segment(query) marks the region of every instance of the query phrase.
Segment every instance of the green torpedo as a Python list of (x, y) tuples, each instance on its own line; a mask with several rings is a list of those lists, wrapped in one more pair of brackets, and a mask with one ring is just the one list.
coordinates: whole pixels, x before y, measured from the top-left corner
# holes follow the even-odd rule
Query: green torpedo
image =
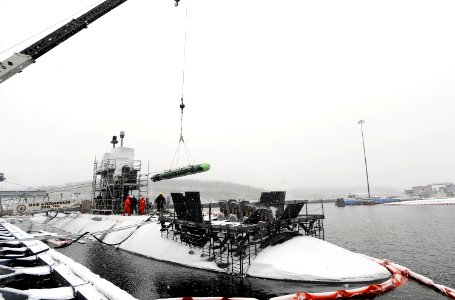
[(173, 170), (164, 171), (164, 172), (156, 174), (155, 175), (150, 178), (153, 182), (180, 177), (198, 173), (205, 172), (209, 170), (210, 170), (210, 164), (206, 163), (202, 163), (195, 165), (191, 165)]

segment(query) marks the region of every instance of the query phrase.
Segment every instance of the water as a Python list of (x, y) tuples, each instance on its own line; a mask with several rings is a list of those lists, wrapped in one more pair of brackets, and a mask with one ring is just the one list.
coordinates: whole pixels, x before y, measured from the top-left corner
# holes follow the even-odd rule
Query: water
[(454, 287), (455, 279), (455, 270), (452, 265), (455, 260), (455, 235), (453, 229), (455, 225), (455, 206), (420, 206), (408, 207), (400, 206), (396, 207), (388, 206), (362, 206), (364, 207), (333, 208), (327, 209), (326, 233), (326, 240), (353, 251), (363, 253), (380, 258), (386, 258), (409, 268), (442, 284)]
[[(409, 207), (373, 206), (364, 206), (337, 208), (331, 204), (324, 206), (326, 217), (325, 224), (326, 240), (347, 249), (379, 258), (386, 258), (403, 265), (440, 283), (451, 287), (455, 287), (455, 269), (453, 265), (455, 258), (455, 236), (453, 232), (455, 210), (455, 206)], [(85, 244), (75, 244), (59, 251), (83, 264), (98, 274), (140, 299), (151, 299), (188, 296), (222, 296), (253, 297), (261, 299), (303, 291), (317, 292), (353, 288), (361, 285), (334, 285), (233, 277), (226, 275), (184, 267), (143, 257), (93, 242)], [(379, 297), (383, 299), (447, 299), (446, 297), (425, 286), (410, 280), (407, 284)], [(318, 209), (310, 206), (309, 210)]]

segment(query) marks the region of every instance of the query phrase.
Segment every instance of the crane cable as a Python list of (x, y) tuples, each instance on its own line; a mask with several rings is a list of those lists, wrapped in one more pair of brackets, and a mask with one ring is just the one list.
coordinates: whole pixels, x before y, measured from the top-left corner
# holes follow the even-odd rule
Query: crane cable
[(180, 108), (181, 110), (181, 122), (180, 133), (179, 144), (181, 141), (184, 145), (183, 130), (183, 114), (185, 106), (184, 102), (184, 96), (185, 78), (186, 58), (186, 53), (187, 33), (187, 27), (188, 13), (187, 6), (185, 6), (185, 28), (184, 37), (183, 58), (182, 79), (181, 100)]
[(180, 125), (180, 134), (178, 144), (171, 163), (171, 169), (175, 162), (177, 167), (180, 154), (180, 150), (181, 144), (183, 144), (188, 164), (190, 164), (193, 160), (189, 150), (185, 142), (183, 135), (183, 117), (185, 105), (184, 102), (185, 75), (186, 61), (186, 54), (187, 32), (188, 10), (187, 6), (185, 6), (185, 28), (184, 37), (183, 58), (182, 79), (181, 98), (181, 102), (179, 106), (181, 114)]
[[(174, 161), (175, 163), (175, 167), (177, 167), (179, 162), (180, 152), (181, 145), (183, 144), (185, 152), (187, 159), (187, 163), (190, 164), (190, 163), (193, 159), (192, 158), (190, 153), (189, 155), (189, 150), (186, 145), (184, 140), (183, 133), (183, 114), (185, 106), (183, 102), (183, 97), (182, 95), (180, 107), (181, 111), (181, 119), (180, 134), (179, 139), (176, 150), (169, 169), (171, 170), (174, 165)], [(191, 157), (191, 160), (188, 158)]]
[[(171, 171), (175, 161), (175, 166), (177, 169), (179, 162), (181, 145), (183, 145), (183, 149), (185, 153), (187, 164), (189, 165), (195, 162), (185, 142), (183, 135), (183, 118), (185, 105), (184, 102), (185, 75), (186, 63), (186, 55), (187, 33), (188, 11), (187, 5), (185, 5), (185, 28), (184, 35), (183, 56), (182, 79), (182, 83), (180, 105), (179, 104), (181, 114), (180, 123), (180, 134), (178, 144), (172, 160), (170, 169)], [(180, 183), (179, 188), (180, 190)]]
[[(185, 25), (184, 40), (183, 59), (182, 81), (182, 94), (181, 99), (182, 103), (180, 106), (182, 110), (182, 115), (183, 113), (183, 109), (185, 106), (183, 104), (183, 98), (185, 81), (185, 76), (186, 58), (186, 52), (187, 34), (187, 30), (188, 14), (188, 10), (186, 5), (185, 8)], [(183, 106), (183, 108), (182, 109), (182, 104)]]

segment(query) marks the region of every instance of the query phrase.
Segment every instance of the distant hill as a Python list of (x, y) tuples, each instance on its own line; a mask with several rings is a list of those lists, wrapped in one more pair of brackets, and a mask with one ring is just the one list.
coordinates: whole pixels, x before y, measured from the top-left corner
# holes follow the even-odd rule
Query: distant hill
[[(328, 186), (326, 187), (313, 187), (305, 188), (289, 189), (287, 192), (287, 199), (303, 199), (307, 200), (322, 199), (334, 199), (348, 196), (348, 194), (353, 194), (357, 196), (363, 197), (367, 197), (368, 195), (365, 187), (332, 187)], [(371, 196), (374, 197), (395, 196), (399, 196), (403, 195), (403, 190), (395, 188), (375, 187), (371, 189)]]
[(204, 181), (180, 180), (176, 181), (169, 180), (152, 183), (149, 186), (151, 190), (150, 195), (154, 198), (161, 192), (168, 196), (171, 192), (200, 191), (202, 202), (215, 202), (224, 199), (242, 199), (255, 200), (259, 199), (261, 193), (264, 189), (229, 182), (217, 181)]
[[(221, 181), (181, 180), (168, 180), (149, 183), (149, 194), (152, 199), (156, 198), (161, 191), (166, 197), (172, 192), (200, 191), (202, 202), (214, 202), (224, 199), (237, 199), (258, 200), (264, 189), (251, 186)], [(286, 194), (286, 200), (304, 200), (327, 199), (335, 199), (341, 197), (346, 197), (350, 192), (359, 196), (366, 196), (366, 189), (361, 187), (328, 187), (310, 187), (287, 189)], [(91, 181), (83, 181), (85, 182), (66, 183), (68, 184), (57, 186), (42, 186), (38, 188), (48, 191), (51, 199), (60, 199), (61, 195), (65, 199), (78, 197), (75, 193), (79, 193), (79, 199), (91, 199), (92, 188)], [(372, 197), (389, 196), (398, 196), (402, 195), (402, 190), (391, 188), (372, 188), (371, 193)]]
[[(214, 202), (223, 199), (241, 199), (255, 200), (259, 199), (261, 193), (264, 189), (234, 183), (219, 181), (180, 180), (167, 180), (154, 183), (150, 182), (149, 185), (149, 194), (152, 199), (156, 198), (160, 192), (163, 192), (166, 197), (172, 192), (197, 191), (201, 191), (201, 198), (202, 202)], [(91, 181), (83, 181), (85, 182), (69, 183), (58, 186), (42, 186), (38, 188), (48, 191), (51, 199), (59, 199), (63, 196), (63, 199), (76, 198), (79, 192), (79, 199), (91, 199), (92, 190)]]

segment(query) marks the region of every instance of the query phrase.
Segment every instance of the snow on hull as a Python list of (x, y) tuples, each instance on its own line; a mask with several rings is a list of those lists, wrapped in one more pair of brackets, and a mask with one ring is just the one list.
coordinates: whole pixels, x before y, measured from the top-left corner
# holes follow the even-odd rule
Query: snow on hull
[(247, 273), (249, 276), (275, 279), (324, 282), (364, 282), (373, 281), (390, 277), (390, 273), (383, 267), (358, 254), (345, 249), (325, 241), (306, 236), (297, 237), (278, 245), (264, 249), (254, 260)]
[[(247, 274), (252, 277), (287, 280), (330, 282), (361, 282), (374, 281), (390, 277), (390, 273), (383, 267), (370, 261), (361, 255), (352, 252), (325, 241), (310, 237), (296, 237), (281, 244), (268, 247), (262, 251), (258, 255), (252, 262)], [(119, 246), (118, 248), (158, 260), (171, 262), (191, 267), (220, 272), (226, 272), (211, 261), (206, 261), (201, 257), (202, 251), (197, 248), (191, 252), (188, 246), (161, 237), (160, 224), (156, 219), (152, 219), (136, 230), (132, 236)], [(56, 228), (75, 234), (81, 234), (87, 231), (91, 232), (124, 227), (130, 225), (141, 225), (149, 216), (132, 216), (76, 214), (68, 216), (60, 215), (46, 223)], [(135, 228), (126, 228), (128, 229), (113, 232), (103, 235), (103, 241), (112, 244), (120, 242), (130, 235)], [(46, 216), (35, 216), (32, 220), (39, 223), (47, 221)]]
[(399, 202), (394, 202), (387, 204), (390, 206), (412, 206), (439, 205), (455, 205), (455, 198), (428, 198), (430, 199), (412, 200), (405, 201)]

